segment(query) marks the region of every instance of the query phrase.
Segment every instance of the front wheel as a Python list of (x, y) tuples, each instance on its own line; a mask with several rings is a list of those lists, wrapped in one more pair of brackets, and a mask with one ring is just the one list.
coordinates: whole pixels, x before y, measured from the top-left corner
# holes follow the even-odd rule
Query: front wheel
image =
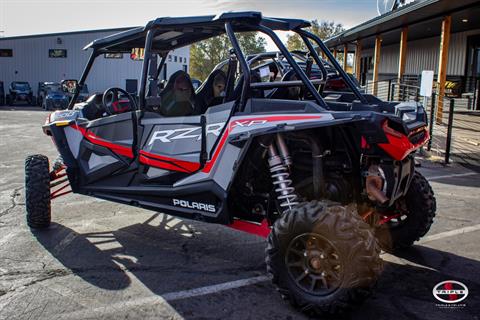
[(51, 222), (51, 209), (50, 186), (49, 159), (43, 155), (33, 155), (27, 157), (25, 161), (25, 193), (26, 215), (27, 223), (29, 227), (39, 229), (48, 227)]
[(382, 248), (389, 252), (410, 247), (428, 232), (433, 222), (436, 211), (436, 200), (432, 189), (428, 181), (420, 173), (415, 172), (408, 191), (406, 195), (398, 200), (396, 204), (397, 210), (397, 217), (376, 228), (376, 235)]
[(380, 250), (370, 227), (350, 208), (337, 205), (328, 205), (322, 202), (313, 201), (308, 203), (303, 203), (293, 210), (287, 212), (275, 222), (268, 238), (266, 253), (267, 271), (272, 274), (274, 283), (282, 295), (294, 305), (303, 311), (314, 315), (332, 315), (342, 313), (365, 299), (371, 291), (382, 269), (383, 263), (379, 256)]

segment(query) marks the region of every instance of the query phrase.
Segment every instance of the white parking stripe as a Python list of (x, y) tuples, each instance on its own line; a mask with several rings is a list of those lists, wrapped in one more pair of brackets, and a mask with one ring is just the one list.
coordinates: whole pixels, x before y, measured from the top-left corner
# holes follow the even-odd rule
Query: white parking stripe
[(453, 230), (440, 233), (432, 235), (422, 238), (419, 242), (420, 243), (424, 243), (449, 237), (457, 235), (476, 231), (480, 230), (480, 224), (470, 226)]
[(120, 313), (124, 310), (147, 305), (161, 304), (163, 306), (170, 312), (172, 316), (179, 316), (171, 306), (169, 306), (168, 301), (172, 301), (199, 296), (221, 292), (227, 290), (234, 289), (270, 280), (269, 276), (258, 276), (256, 277), (248, 278), (224, 283), (187, 290), (162, 294), (164, 295), (146, 297), (121, 301), (107, 305), (89, 309), (83, 309), (69, 313), (66, 313), (59, 315), (61, 319), (66, 319), (85, 318), (90, 316), (97, 317), (100, 315), (105, 316), (109, 314), (113, 314)]
[(167, 293), (162, 295), (163, 298), (168, 301), (173, 301), (188, 298), (204, 295), (216, 293), (223, 291), (242, 287), (254, 284), (261, 282), (269, 281), (271, 279), (267, 276), (260, 276), (223, 283), (187, 290), (175, 292)]
[(468, 172), (470, 173), (454, 174), (448, 175), (436, 176), (430, 177), (426, 177), (428, 181), (429, 180), (437, 180), (447, 178), (464, 177), (468, 176), (479, 175), (480, 173), (474, 172)]

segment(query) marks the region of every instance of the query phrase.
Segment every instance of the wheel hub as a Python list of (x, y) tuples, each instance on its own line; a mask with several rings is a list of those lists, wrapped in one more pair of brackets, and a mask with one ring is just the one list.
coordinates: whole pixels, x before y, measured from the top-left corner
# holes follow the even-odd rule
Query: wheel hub
[(288, 270), (289, 275), (299, 287), (311, 294), (320, 295), (328, 294), (338, 288), (341, 283), (341, 262), (336, 249), (332, 243), (325, 238), (317, 234), (301, 234), (292, 240), (286, 252), (285, 260)]

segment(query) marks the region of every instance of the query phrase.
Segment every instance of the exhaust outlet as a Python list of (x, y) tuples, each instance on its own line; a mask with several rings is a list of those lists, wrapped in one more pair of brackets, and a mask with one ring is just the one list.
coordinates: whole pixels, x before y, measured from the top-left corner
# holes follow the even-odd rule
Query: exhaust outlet
[(389, 199), (382, 190), (384, 186), (385, 182), (384, 176), (380, 168), (376, 165), (371, 165), (366, 175), (366, 189), (367, 195), (370, 200), (375, 201), (382, 205), (383, 205), (389, 201)]

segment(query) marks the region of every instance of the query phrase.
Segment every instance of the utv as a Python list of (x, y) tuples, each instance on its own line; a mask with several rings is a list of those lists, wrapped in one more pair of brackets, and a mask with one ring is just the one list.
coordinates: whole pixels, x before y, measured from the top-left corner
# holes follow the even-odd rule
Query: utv
[(25, 102), (29, 105), (32, 105), (33, 101), (33, 91), (28, 82), (18, 81), (13, 81), (10, 85), (9, 90), (9, 94), (7, 100), (7, 104), (13, 105), (14, 104), (20, 102)]
[[(42, 129), (53, 140), (61, 156), (50, 167), (48, 158), (40, 154), (26, 158), (26, 219), (31, 228), (47, 228), (51, 222), (50, 200), (70, 192), (68, 184), (73, 192), (192, 219), (221, 224), (267, 238), (266, 259), (267, 269), (281, 294), (303, 311), (318, 314), (335, 314), (347, 310), (367, 297), (381, 272), (380, 248), (393, 250), (410, 246), (429, 230), (436, 210), (433, 192), (426, 179), (414, 169), (414, 153), (429, 140), (424, 108), (420, 104), (384, 102), (371, 95), (361, 93), (317, 36), (305, 30), (310, 24), (303, 20), (262, 17), (257, 11), (185, 18), (157, 18), (146, 25), (94, 41), (86, 46), (91, 55), (67, 110), (52, 112)], [(195, 93), (189, 75), (183, 71), (174, 72), (161, 92), (158, 85), (168, 54), (174, 49), (226, 34), (231, 44), (227, 72), (215, 70)], [(138, 98), (120, 88), (112, 87), (80, 104), (74, 103), (97, 57), (107, 53), (128, 53), (144, 47), (144, 57)], [(260, 32), (272, 39), (296, 77), (282, 81), (270, 81), (267, 69), (251, 70), (235, 34), (241, 32)], [(310, 68), (301, 69), (273, 30), (296, 32), (302, 38), (314, 62), (321, 68), (322, 62), (313, 46), (319, 47), (349, 87), (349, 93), (324, 91), (325, 78), (309, 80)], [(265, 97), (266, 90), (275, 90), (275, 94)]]

